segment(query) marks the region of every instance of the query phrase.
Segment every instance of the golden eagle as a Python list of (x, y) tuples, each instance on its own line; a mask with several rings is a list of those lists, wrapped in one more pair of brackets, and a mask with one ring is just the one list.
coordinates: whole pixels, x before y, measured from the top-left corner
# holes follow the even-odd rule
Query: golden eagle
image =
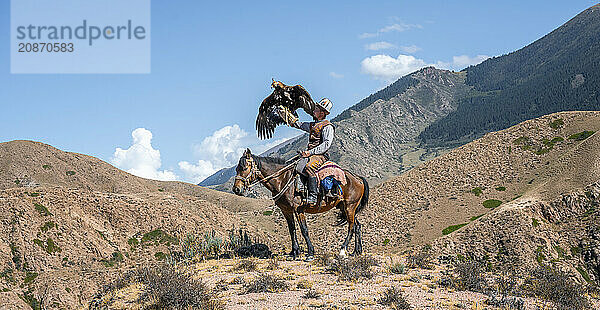
[(305, 112), (312, 116), (315, 107), (315, 103), (308, 92), (300, 85), (288, 86), (279, 81), (273, 81), (271, 87), (274, 89), (272, 94), (265, 98), (259, 108), (259, 112), (256, 121), (256, 128), (260, 139), (271, 138), (275, 129), (278, 125), (285, 124), (291, 125), (298, 117), (296, 109), (303, 108)]

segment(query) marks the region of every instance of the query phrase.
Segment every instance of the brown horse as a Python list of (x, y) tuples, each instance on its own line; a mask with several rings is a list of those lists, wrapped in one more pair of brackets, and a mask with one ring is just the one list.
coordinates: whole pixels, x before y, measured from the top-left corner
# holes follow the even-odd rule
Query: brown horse
[(272, 192), (274, 202), (281, 210), (287, 222), (293, 248), (289, 254), (295, 260), (300, 254), (299, 246), (295, 231), (295, 217), (298, 221), (301, 232), (307, 244), (308, 251), (306, 257), (307, 261), (314, 258), (314, 248), (310, 240), (307, 227), (305, 213), (315, 214), (325, 212), (336, 206), (340, 211), (340, 221), (336, 224), (341, 225), (348, 222), (348, 231), (340, 251), (340, 256), (345, 256), (350, 239), (355, 235), (355, 246), (353, 255), (360, 255), (362, 251), (361, 225), (356, 216), (368, 204), (369, 187), (365, 178), (356, 176), (346, 171), (346, 184), (342, 186), (343, 196), (332, 200), (323, 201), (319, 200), (317, 206), (309, 208), (304, 205), (301, 198), (295, 194), (294, 180), (295, 174), (294, 164), (287, 165), (282, 159), (267, 157), (254, 156), (248, 148), (238, 162), (235, 180), (233, 187), (233, 192), (238, 195), (243, 195), (248, 187), (259, 182)]

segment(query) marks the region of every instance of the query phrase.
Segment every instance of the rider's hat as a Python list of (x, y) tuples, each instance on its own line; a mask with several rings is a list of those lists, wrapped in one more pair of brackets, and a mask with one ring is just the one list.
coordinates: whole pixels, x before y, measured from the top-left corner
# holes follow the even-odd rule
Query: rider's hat
[(317, 104), (317, 106), (321, 108), (323, 110), (328, 114), (330, 113), (333, 103), (327, 98), (322, 98)]

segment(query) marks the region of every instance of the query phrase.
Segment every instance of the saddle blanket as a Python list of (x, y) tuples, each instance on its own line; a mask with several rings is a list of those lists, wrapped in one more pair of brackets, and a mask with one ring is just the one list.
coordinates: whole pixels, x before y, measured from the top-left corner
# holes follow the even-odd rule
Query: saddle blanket
[(316, 173), (319, 184), (323, 180), (329, 176), (332, 176), (343, 185), (347, 184), (346, 183), (346, 178), (345, 173), (340, 166), (335, 163), (331, 161), (327, 161), (318, 169)]

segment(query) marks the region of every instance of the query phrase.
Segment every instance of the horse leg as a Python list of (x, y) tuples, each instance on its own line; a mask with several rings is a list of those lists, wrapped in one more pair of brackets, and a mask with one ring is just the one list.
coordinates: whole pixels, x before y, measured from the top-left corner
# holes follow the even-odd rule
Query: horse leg
[(339, 255), (342, 257), (346, 257), (347, 247), (354, 233), (355, 217), (354, 210), (357, 208), (346, 208), (345, 210), (346, 214), (346, 218), (348, 222), (348, 232), (344, 242), (343, 243)]
[(355, 246), (353, 254), (352, 253), (353, 256), (362, 254), (362, 240), (361, 229), (362, 227), (359, 221), (355, 218), (354, 232), (355, 234)]
[(292, 249), (288, 256), (292, 257), (295, 260), (299, 255), (300, 251), (299, 250), (298, 240), (297, 240), (295, 224), (294, 219), (294, 215), (291, 213), (284, 213), (284, 216), (287, 222), (288, 227), (291, 238), (292, 244)]
[(314, 256), (314, 248), (311, 242), (309, 237), (306, 219), (304, 212), (296, 212), (297, 219), (300, 227), (301, 232), (307, 244), (308, 251), (306, 259), (311, 261)]

